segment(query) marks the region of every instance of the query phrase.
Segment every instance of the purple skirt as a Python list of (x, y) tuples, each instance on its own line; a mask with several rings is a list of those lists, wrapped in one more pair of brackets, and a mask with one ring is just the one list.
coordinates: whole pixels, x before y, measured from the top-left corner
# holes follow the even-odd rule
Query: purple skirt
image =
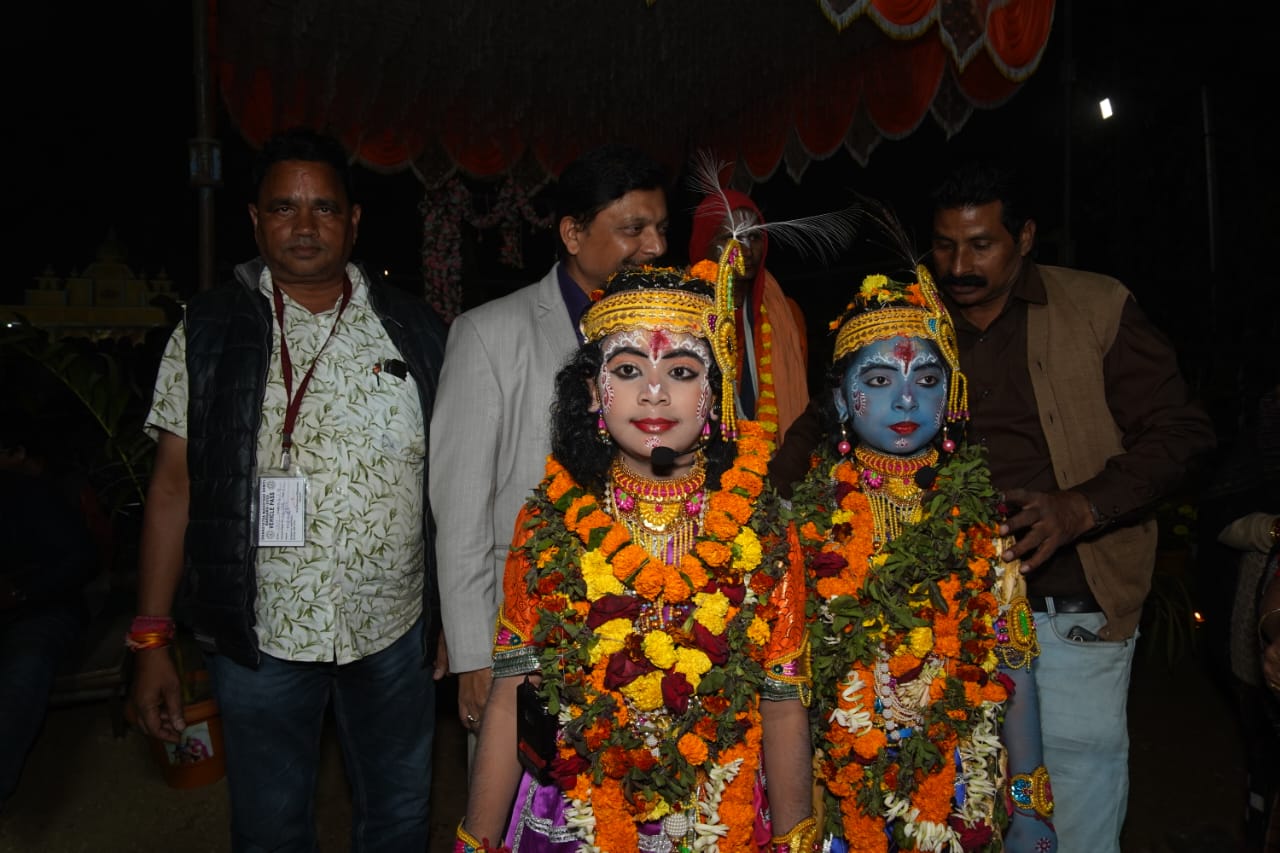
[[(570, 832), (565, 819), (566, 800), (557, 786), (542, 786), (526, 772), (522, 777), (518, 790), (512, 817), (505, 840), (512, 853), (576, 853), (581, 842)], [(754, 828), (755, 850), (768, 850), (771, 834), (764, 792), (763, 780), (757, 775), (754, 796), (757, 808)], [(641, 836), (638, 850), (647, 853), (669, 853), (675, 849), (670, 840), (663, 834), (660, 822), (648, 822), (637, 827)], [(609, 853), (629, 853), (629, 851), (609, 851)]]

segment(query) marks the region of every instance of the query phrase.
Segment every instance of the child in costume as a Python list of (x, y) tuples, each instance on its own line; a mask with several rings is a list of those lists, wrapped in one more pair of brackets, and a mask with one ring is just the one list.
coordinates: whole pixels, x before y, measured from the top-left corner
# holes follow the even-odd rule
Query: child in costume
[(551, 456), (544, 479), (518, 518), (495, 639), (494, 684), (480, 734), (467, 813), (459, 828), (455, 851), (633, 851), (806, 851), (814, 849), (808, 716), (801, 699), (809, 694), (804, 570), (797, 540), (763, 481), (775, 436), (768, 428), (734, 419), (732, 389), (734, 353), (731, 289), (733, 248), (722, 266), (709, 262), (694, 268), (705, 278), (676, 269), (646, 268), (618, 272), (581, 321), (586, 343), (557, 376)]
[(959, 447), (951, 432), (968, 416), (965, 383), (958, 364), (954, 328), (925, 269), (917, 267), (914, 282), (869, 275), (842, 317), (831, 325), (836, 335), (827, 414), (828, 438), (814, 456), (810, 473), (794, 490), (793, 508), (807, 562), (814, 693), (812, 713), (817, 815), (826, 851), (1011, 851), (1045, 853), (1056, 849), (1049, 780), (1041, 758), (1039, 715), (1031, 663), (1039, 648), (1019, 566), (1000, 561), (998, 497), (991, 486), (980, 447)]

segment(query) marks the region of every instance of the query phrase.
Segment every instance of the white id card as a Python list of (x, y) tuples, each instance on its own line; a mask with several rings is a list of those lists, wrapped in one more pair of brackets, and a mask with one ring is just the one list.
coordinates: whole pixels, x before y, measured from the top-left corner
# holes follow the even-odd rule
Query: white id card
[(305, 517), (306, 497), (306, 477), (281, 471), (263, 475), (258, 478), (258, 502), (257, 513), (258, 547), (286, 546), (300, 546), (305, 544), (306, 521)]

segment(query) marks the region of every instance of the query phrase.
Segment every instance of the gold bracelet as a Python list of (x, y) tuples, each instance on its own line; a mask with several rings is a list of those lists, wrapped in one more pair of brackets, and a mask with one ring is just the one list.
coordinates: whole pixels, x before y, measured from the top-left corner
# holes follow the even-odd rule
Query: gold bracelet
[(1263, 614), (1259, 619), (1257, 629), (1259, 639), (1261, 646), (1266, 646), (1273, 642), (1273, 638), (1264, 630), (1264, 624), (1268, 618), (1280, 613), (1280, 608), (1275, 608)]
[(1053, 816), (1054, 806), (1048, 772), (1045, 766), (1041, 765), (1030, 774), (1016, 774), (1009, 781), (1010, 796), (1016, 807), (1024, 811), (1033, 810), (1037, 815), (1047, 820)]
[(798, 822), (786, 835), (772, 837), (771, 842), (774, 853), (811, 853), (815, 848), (818, 835), (818, 827), (815, 818), (811, 815)]

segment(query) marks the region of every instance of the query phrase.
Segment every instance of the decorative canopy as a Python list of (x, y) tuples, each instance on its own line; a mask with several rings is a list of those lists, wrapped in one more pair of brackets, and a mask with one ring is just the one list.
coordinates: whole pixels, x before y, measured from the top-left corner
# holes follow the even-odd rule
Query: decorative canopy
[(388, 172), (410, 168), (431, 187), (458, 171), (479, 178), (519, 173), (526, 182), (556, 175), (580, 153), (606, 140), (632, 140), (679, 174), (693, 150), (709, 150), (756, 182), (770, 178), (781, 162), (797, 182), (809, 162), (845, 149), (862, 164), (882, 138), (902, 138), (916, 129), (929, 112), (949, 137), (961, 128), (973, 109), (999, 106), (1037, 69), (1051, 29), (1055, 0), (545, 0), (534, 3), (421, 0), (211, 0), (212, 43), (221, 94), (232, 119), (249, 142), (257, 146), (272, 132), (298, 123), (330, 128), (365, 165)]

